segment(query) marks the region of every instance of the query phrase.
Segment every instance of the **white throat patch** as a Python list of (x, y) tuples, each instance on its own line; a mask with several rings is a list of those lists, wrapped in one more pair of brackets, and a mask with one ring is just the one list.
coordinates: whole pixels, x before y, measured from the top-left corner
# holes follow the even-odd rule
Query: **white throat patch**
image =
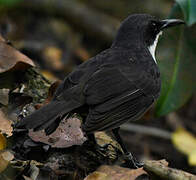
[(160, 31), (159, 34), (157, 34), (156, 38), (153, 44), (150, 46), (148, 48), (155, 62), (156, 64), (157, 62), (156, 61), (155, 54), (156, 48), (158, 41), (159, 37), (162, 33), (162, 31)]

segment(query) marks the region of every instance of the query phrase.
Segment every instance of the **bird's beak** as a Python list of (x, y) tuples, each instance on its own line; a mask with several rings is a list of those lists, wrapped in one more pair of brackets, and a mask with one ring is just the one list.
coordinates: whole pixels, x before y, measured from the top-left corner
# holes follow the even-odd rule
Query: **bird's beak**
[(183, 20), (177, 19), (165, 19), (167, 20), (162, 20), (161, 23), (160, 31), (161, 30), (171, 27), (182, 24), (186, 24), (185, 23)]

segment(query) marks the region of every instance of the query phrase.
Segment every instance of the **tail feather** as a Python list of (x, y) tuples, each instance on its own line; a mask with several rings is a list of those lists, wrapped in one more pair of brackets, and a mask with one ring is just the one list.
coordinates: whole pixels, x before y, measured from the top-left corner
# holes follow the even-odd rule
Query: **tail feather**
[(62, 117), (58, 117), (52, 124), (49, 124), (51, 125), (46, 128), (44, 128), (45, 130), (45, 134), (48, 135), (49, 135), (55, 131), (59, 125), (61, 120), (64, 119)]
[(79, 102), (75, 101), (67, 101), (69, 102), (63, 101), (51, 101), (50, 103), (44, 106), (30, 115), (26, 117), (16, 124), (15, 128), (22, 128), (39, 130), (48, 128), (49, 126), (55, 122), (58, 117), (63, 115), (71, 111), (76, 108), (80, 107), (81, 105)]

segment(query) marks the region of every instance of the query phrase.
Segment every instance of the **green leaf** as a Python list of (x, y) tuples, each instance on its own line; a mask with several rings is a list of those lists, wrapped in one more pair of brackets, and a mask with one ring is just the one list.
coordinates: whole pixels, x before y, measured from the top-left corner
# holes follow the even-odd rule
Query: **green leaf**
[(185, 20), (189, 26), (195, 23), (196, 21), (196, 0), (176, 0), (176, 1), (180, 6), (183, 12), (185, 19)]
[(22, 0), (0, 0), (0, 6), (11, 6), (15, 5), (15, 4), (20, 2)]
[[(158, 55), (161, 56), (156, 58), (161, 61), (159, 61), (160, 72), (161, 70), (162, 86), (161, 95), (157, 103), (156, 108), (155, 115), (158, 116), (164, 115), (168, 113), (176, 110), (185, 104), (190, 97), (191, 97), (193, 93), (196, 89), (196, 78), (195, 74), (196, 64), (196, 38), (193, 38), (196, 33), (196, 24), (190, 27), (184, 26), (168, 29), (164, 34), (158, 45), (161, 46), (158, 50)], [(170, 13), (170, 18), (182, 18), (182, 12), (179, 5), (175, 4), (172, 9)]]
[(159, 66), (161, 71), (162, 83), (162, 88), (161, 95), (157, 103), (156, 108), (155, 115), (158, 116), (164, 115), (168, 113), (176, 110), (180, 107), (185, 104), (195, 90), (196, 88), (196, 78), (195, 74), (196, 66), (196, 38), (193, 38), (194, 34), (196, 34), (196, 26), (189, 27), (180, 26), (182, 27), (177, 27), (173, 29), (168, 30), (163, 36), (163, 38), (160, 43), (160, 48), (158, 49), (164, 51), (159, 53), (162, 55), (159, 59)]

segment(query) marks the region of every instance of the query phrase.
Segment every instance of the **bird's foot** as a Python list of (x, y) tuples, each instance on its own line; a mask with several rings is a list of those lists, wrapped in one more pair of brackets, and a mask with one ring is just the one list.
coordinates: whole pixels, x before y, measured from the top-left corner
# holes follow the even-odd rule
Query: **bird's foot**
[(124, 154), (124, 158), (126, 162), (127, 165), (131, 168), (137, 168), (135, 169), (143, 167), (144, 163), (137, 161), (137, 159), (135, 159), (133, 155), (129, 152), (129, 153)]

